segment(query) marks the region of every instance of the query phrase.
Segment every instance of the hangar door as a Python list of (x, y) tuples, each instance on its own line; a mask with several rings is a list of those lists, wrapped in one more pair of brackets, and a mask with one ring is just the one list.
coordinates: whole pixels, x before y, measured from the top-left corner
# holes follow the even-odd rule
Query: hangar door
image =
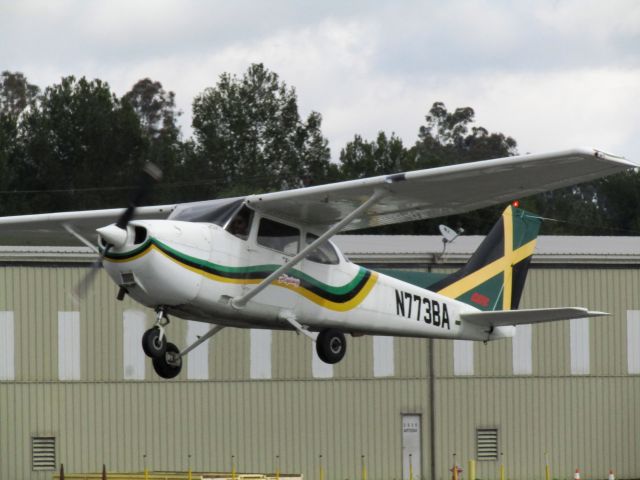
[(421, 416), (416, 414), (402, 414), (402, 460), (403, 464), (402, 471), (402, 476), (403, 480), (416, 480), (421, 478)]

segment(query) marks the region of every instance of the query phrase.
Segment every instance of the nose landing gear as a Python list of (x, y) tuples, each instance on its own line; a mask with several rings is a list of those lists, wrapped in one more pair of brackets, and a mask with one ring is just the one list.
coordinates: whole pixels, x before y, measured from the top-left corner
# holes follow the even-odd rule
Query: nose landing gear
[(142, 338), (142, 347), (145, 354), (152, 359), (152, 363), (155, 371), (161, 377), (167, 379), (173, 378), (180, 373), (182, 366), (182, 357), (178, 348), (175, 344), (168, 342), (166, 337), (165, 328), (170, 321), (165, 311), (164, 307), (160, 307), (156, 310), (157, 318), (154, 326), (145, 332)]
[(158, 307), (156, 311), (157, 315), (157, 319), (153, 327), (145, 332), (142, 338), (142, 346), (145, 354), (151, 358), (155, 372), (161, 377), (167, 379), (176, 377), (181, 371), (183, 362), (182, 358), (192, 351), (195, 348), (208, 340), (214, 335), (224, 328), (222, 325), (213, 325), (208, 332), (201, 336), (194, 342), (182, 351), (174, 344), (167, 341), (165, 331), (165, 327), (170, 323), (164, 307)]
[(163, 307), (159, 307), (156, 312), (156, 321), (153, 327), (145, 332), (142, 338), (142, 347), (145, 354), (152, 359), (162, 357), (165, 353), (167, 345), (165, 330), (170, 321)]

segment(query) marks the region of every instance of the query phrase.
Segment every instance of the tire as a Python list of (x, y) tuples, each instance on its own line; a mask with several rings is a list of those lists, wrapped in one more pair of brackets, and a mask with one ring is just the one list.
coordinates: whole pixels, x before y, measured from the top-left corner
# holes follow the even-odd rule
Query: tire
[(335, 329), (325, 329), (320, 332), (316, 340), (316, 350), (319, 358), (324, 362), (330, 364), (338, 363), (345, 356), (347, 346), (346, 339), (343, 333)]
[(168, 360), (169, 354), (179, 354), (180, 352), (176, 345), (172, 343), (166, 343), (166, 349), (165, 354), (157, 358), (152, 358), (152, 362), (155, 372), (161, 377), (165, 379), (170, 379), (176, 377), (181, 372), (182, 366), (182, 357), (178, 357), (170, 363)]
[(142, 338), (142, 347), (145, 354), (152, 359), (163, 357), (165, 353), (167, 345), (166, 336), (162, 336), (160, 340), (160, 328), (154, 327), (145, 332)]

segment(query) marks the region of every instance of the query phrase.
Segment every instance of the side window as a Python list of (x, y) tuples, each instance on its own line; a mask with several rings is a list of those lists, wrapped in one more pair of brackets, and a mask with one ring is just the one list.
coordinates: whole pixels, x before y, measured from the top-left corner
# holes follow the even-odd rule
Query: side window
[(244, 240), (248, 238), (250, 231), (251, 224), (253, 217), (253, 213), (250, 209), (245, 206), (243, 206), (228, 224), (226, 229), (232, 234)]
[[(327, 264), (339, 264), (339, 258), (336, 252), (334, 247), (327, 241), (322, 244), (307, 256), (307, 259), (318, 263)], [(309, 245), (319, 237), (315, 235), (307, 232), (306, 239), (306, 244)]]
[(288, 255), (294, 255), (298, 253), (299, 245), (300, 231), (296, 228), (265, 218), (261, 218), (257, 239), (258, 244), (284, 253)]

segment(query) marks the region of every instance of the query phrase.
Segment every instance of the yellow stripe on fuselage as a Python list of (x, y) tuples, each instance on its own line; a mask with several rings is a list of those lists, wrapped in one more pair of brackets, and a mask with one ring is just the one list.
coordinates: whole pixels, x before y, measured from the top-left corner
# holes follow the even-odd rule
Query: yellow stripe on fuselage
[[(325, 299), (314, 293), (302, 287), (280, 283), (277, 279), (270, 284), (272, 285), (288, 289), (302, 296), (324, 308), (336, 311), (347, 311), (352, 309), (359, 305), (369, 294), (378, 279), (378, 274), (372, 271), (370, 277), (358, 294), (351, 299), (343, 303), (335, 302)], [(165, 257), (185, 269), (215, 281), (226, 283), (247, 285), (260, 283), (262, 279), (241, 279), (229, 278), (210, 273), (183, 263), (169, 255), (154, 244), (150, 244), (149, 247), (134, 256), (123, 259), (119, 259), (105, 258), (105, 260), (116, 263), (124, 263), (136, 260), (148, 254), (152, 249), (160, 253)]]
[(368, 295), (377, 281), (379, 275), (375, 272), (372, 272), (369, 278), (358, 294), (351, 299), (343, 303), (335, 302), (325, 299), (314, 293), (302, 287), (281, 284), (275, 281), (271, 284), (288, 289), (303, 296), (313, 302), (324, 308), (336, 311), (348, 311), (358, 306)]

